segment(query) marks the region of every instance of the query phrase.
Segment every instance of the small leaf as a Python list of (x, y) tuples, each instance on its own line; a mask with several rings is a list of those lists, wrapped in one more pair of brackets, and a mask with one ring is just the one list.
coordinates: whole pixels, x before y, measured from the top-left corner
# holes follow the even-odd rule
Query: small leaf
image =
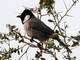
[(58, 46), (54, 46), (54, 50), (58, 50), (56, 51), (60, 52), (61, 48)]
[(76, 40), (80, 40), (80, 35), (76, 35), (78, 36), (70, 36)]
[(78, 45), (79, 45), (79, 43), (74, 41), (73, 42), (72, 47), (74, 47)]
[(14, 51), (16, 53), (18, 49), (15, 48)]
[(42, 4), (44, 0), (40, 0), (39, 4)]
[(53, 20), (49, 19), (47, 20), (50, 22), (55, 22)]
[(41, 58), (41, 60), (47, 60), (45, 58)]
[(52, 43), (48, 44), (48, 46), (49, 50), (51, 48), (53, 48), (54, 44), (55, 43)]
[(69, 27), (68, 25), (65, 25), (65, 29)]
[(41, 56), (40, 52), (37, 51), (37, 54), (35, 54), (35, 58), (40, 58), (42, 55)]
[(19, 43), (24, 42), (24, 40), (19, 40)]
[(19, 38), (20, 37), (16, 34), (15, 36), (15, 40), (18, 40)]
[(20, 51), (18, 49), (18, 55), (20, 55)]
[(76, 56), (74, 56), (73, 59), (76, 60)]
[(35, 59), (30, 59), (33, 60)]
[(62, 28), (61, 29), (64, 33), (65, 30)]
[(21, 52), (23, 52), (23, 48), (21, 48)]
[(2, 33), (0, 31), (0, 37), (2, 37)]

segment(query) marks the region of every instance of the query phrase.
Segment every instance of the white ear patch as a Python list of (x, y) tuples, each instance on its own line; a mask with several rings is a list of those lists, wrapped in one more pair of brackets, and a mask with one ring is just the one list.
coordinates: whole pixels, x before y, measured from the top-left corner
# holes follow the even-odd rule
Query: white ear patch
[(28, 20), (30, 19), (30, 15), (26, 15), (23, 22), (24, 23)]

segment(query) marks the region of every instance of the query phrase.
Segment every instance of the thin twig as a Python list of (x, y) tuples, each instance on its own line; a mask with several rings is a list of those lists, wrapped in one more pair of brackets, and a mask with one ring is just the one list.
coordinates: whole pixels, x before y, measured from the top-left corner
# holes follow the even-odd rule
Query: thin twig
[(64, 14), (55, 26), (54, 28), (55, 30), (56, 26), (58, 26), (61, 21), (67, 14), (75, 4), (74, 2), (69, 9), (68, 8), (65, 14)]
[[(58, 24), (58, 25), (57, 25), (59, 30), (62, 36), (64, 34), (61, 32), (61, 28), (60, 27), (58, 23), (57, 22), (58, 19), (59, 22), (58, 16), (57, 19), (56, 21), (56, 19), (54, 13), (52, 11), (52, 16), (53, 16), (56, 24)], [(58, 15), (55, 10), (55, 15), (56, 13), (57, 17)]]
[(40, 16), (45, 16), (49, 14), (44, 14)]
[(29, 45), (25, 52), (21, 55), (22, 56), (18, 58), (20, 59), (17, 60), (19, 60), (23, 57), (26, 52), (27, 54), (27, 50), (28, 50), (30, 46)]
[(63, 2), (65, 6), (65, 7), (67, 11), (67, 6), (64, 0), (63, 1)]
[(26, 46), (26, 44), (22, 46), (23, 47), (18, 48), (18, 50)]

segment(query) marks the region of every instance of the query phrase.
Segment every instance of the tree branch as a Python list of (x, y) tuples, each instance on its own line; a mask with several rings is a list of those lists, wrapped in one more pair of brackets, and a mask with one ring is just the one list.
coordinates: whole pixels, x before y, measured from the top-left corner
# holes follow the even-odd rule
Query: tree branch
[(65, 13), (58, 22), (55, 26), (54, 28), (55, 30), (56, 26), (58, 26), (61, 21), (67, 14), (75, 4), (77, 1), (76, 1), (69, 7), (71, 8), (67, 9), (67, 11)]

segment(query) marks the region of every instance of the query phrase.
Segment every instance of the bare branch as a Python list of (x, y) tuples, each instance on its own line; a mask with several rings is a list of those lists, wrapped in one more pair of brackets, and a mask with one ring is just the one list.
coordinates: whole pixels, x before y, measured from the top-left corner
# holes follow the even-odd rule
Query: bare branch
[[(71, 8), (67, 9), (67, 11), (65, 13), (58, 22), (55, 26), (54, 28), (55, 30), (56, 26), (58, 26), (61, 21), (67, 14), (75, 4), (75, 2), (69, 7)], [(77, 1), (76, 0), (76, 2), (77, 2)]]
[(25, 53), (27, 53), (28, 48), (29, 49), (29, 45), (25, 52), (21, 55), (22, 56), (18, 58), (20, 59), (17, 60), (19, 60), (23, 57)]

